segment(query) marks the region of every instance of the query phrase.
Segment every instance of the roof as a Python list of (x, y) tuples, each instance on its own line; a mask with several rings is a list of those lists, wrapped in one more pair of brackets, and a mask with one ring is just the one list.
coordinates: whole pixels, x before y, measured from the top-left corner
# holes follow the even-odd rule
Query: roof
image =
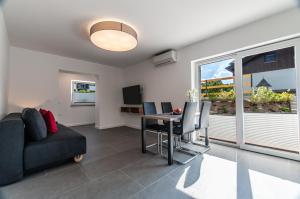
[[(254, 73), (263, 72), (282, 69), (295, 68), (294, 49), (294, 47), (287, 47), (289, 48), (285, 48), (273, 51), (258, 54), (249, 56), (243, 58), (243, 74), (247, 74)], [(275, 62), (265, 62), (264, 60), (264, 56), (271, 53), (275, 53), (277, 54), (277, 58)], [(235, 64), (232, 60), (225, 69), (233, 73), (234, 73), (234, 68)]]
[(266, 88), (271, 87), (273, 86), (269, 84), (265, 79), (264, 77), (256, 86), (257, 87), (268, 87)]

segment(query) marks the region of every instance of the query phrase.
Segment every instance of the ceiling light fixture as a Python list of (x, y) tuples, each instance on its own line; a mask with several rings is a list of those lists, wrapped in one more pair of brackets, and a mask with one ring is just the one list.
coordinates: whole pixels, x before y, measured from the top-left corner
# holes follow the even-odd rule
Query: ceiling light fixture
[(93, 44), (100, 48), (111, 51), (128, 51), (134, 49), (137, 45), (138, 41), (137, 40), (137, 34), (135, 30), (129, 26), (123, 23), (112, 21), (103, 21), (95, 24), (91, 27), (90, 32), (90, 38)]

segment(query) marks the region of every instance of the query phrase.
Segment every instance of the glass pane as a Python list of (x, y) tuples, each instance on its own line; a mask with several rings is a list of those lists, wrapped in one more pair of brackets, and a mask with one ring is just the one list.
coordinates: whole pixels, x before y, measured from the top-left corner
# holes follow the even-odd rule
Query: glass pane
[(246, 144), (260, 146), (283, 151), (298, 153), (299, 149), (298, 119), (296, 97), (296, 74), (294, 54), (294, 47), (286, 48), (254, 55), (243, 58), (244, 108), (244, 135)]
[(77, 103), (95, 103), (96, 99), (96, 83), (94, 82), (88, 82), (84, 81), (72, 80), (72, 103), (76, 104)]
[[(236, 143), (236, 118), (235, 101), (234, 78), (232, 68), (234, 65), (234, 61), (232, 58), (227, 60), (221, 61), (200, 66), (200, 73), (201, 81), (200, 85), (201, 95), (202, 100), (208, 100), (212, 101), (212, 106), (209, 120), (210, 124), (209, 131), (209, 135), (210, 139), (215, 140)], [(204, 129), (200, 133), (200, 138), (204, 136)]]

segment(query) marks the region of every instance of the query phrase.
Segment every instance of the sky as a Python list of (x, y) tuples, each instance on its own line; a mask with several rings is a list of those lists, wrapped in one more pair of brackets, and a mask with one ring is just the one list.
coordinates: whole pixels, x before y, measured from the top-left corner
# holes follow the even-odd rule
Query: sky
[[(230, 60), (226, 60), (218, 62), (208, 64), (204, 65), (201, 66), (201, 80), (205, 80), (217, 78), (226, 77), (232, 77), (232, 73), (225, 69), (228, 65), (229, 67), (229, 63), (233, 61), (233, 59), (228, 59)], [(223, 83), (232, 83), (232, 81), (230, 80), (223, 80)]]

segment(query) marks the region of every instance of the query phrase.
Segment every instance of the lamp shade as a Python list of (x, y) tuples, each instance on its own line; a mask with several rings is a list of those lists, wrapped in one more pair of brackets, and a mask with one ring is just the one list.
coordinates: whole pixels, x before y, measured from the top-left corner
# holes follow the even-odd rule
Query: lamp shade
[(137, 34), (135, 30), (129, 26), (123, 23), (111, 21), (103, 21), (95, 24), (91, 27), (90, 32), (90, 38), (93, 44), (100, 48), (111, 51), (128, 51), (134, 49), (137, 45), (138, 41), (137, 40)]

